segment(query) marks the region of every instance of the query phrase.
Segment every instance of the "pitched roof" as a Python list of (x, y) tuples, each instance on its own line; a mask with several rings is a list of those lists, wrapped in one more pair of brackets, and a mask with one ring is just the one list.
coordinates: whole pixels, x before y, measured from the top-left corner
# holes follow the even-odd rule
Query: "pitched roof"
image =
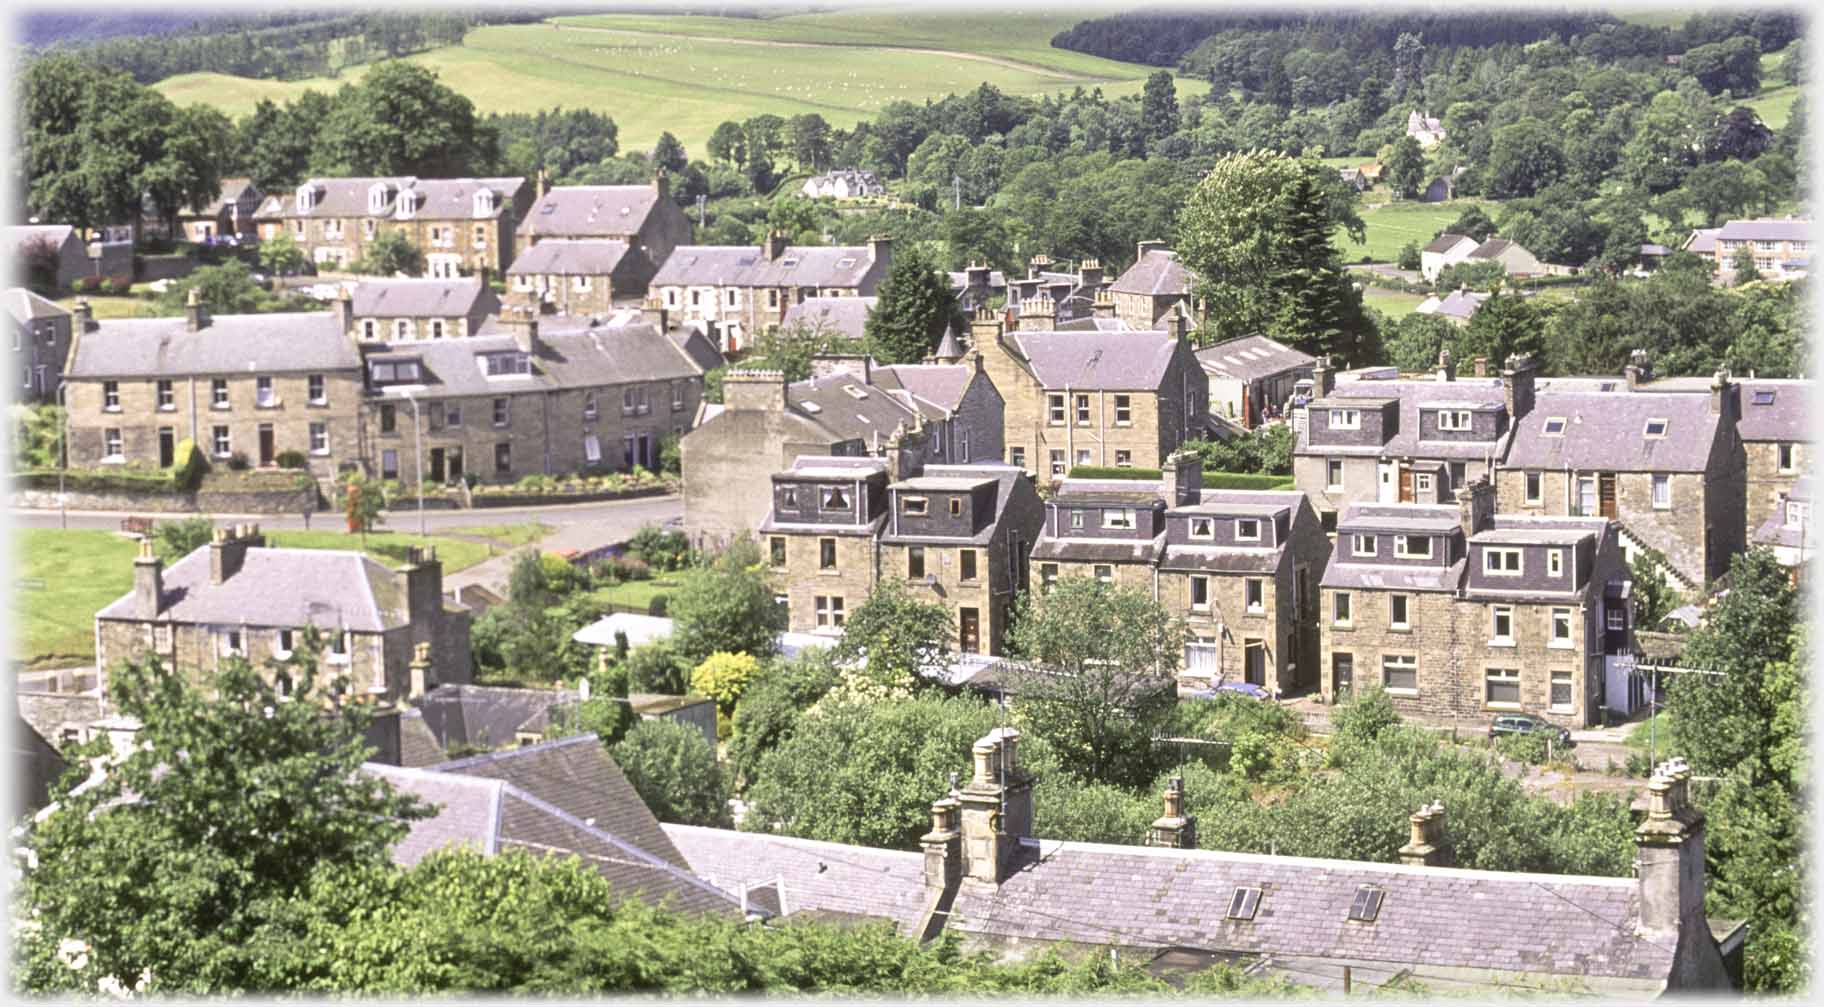
[(1518, 248), (1515, 242), (1505, 239), (1491, 237), (1469, 253), (1468, 257), (1474, 259), (1493, 259), (1498, 257), (1510, 248)]
[(761, 246), (680, 246), (673, 249), (652, 279), (649, 286), (823, 287), (857, 288), (875, 263), (869, 246), (786, 246), (776, 259), (767, 259)]
[(1810, 239), (1812, 223), (1809, 219), (1761, 219), (1727, 221), (1716, 235), (1717, 240), (1726, 241), (1760, 240), (1773, 241), (1806, 241)]
[(1436, 314), (1454, 318), (1467, 319), (1473, 316), (1483, 303), (1489, 299), (1491, 293), (1467, 291), (1459, 289), (1451, 292), (1439, 301), (1434, 310)]
[(923, 854), (748, 832), (671, 824), (662, 826), (698, 875), (730, 893), (739, 893), (744, 886), (783, 882), (783, 911), (787, 916), (819, 910), (887, 919), (895, 923), (901, 935), (913, 935), (922, 921), (928, 896), (923, 877)]
[(715, 343), (700, 327), (685, 325), (670, 330), (665, 335), (699, 368), (705, 372), (724, 366), (728, 363)]
[(1162, 383), (1180, 343), (1171, 333), (1159, 331), (1095, 332), (1018, 330), (1007, 335), (1023, 353), (1041, 386), (1050, 389), (1156, 390)]
[(1132, 293), (1153, 296), (1172, 296), (1188, 294), (1196, 282), (1196, 275), (1181, 264), (1175, 251), (1156, 249), (1150, 249), (1123, 273), (1107, 288), (1114, 293)]
[(210, 202), (201, 208), (192, 205), (184, 207), (179, 213), (183, 216), (215, 216), (226, 206), (237, 202), (243, 193), (253, 188), (251, 179), (246, 177), (222, 178), (218, 192)]
[(366, 279), (354, 285), (351, 292), (354, 316), (358, 318), (393, 318), (400, 317), (423, 318), (464, 316), (475, 310), (476, 303), (492, 293), (479, 277), (450, 279), (403, 278), (399, 279)]
[(608, 830), (594, 826), (507, 780), (478, 778), (439, 770), (413, 769), (366, 763), (363, 771), (387, 780), (397, 790), (418, 796), (439, 809), (433, 817), (412, 822), (407, 836), (394, 847), (393, 860), (407, 867), (440, 848), (464, 844), (489, 855), (516, 848), (535, 853), (577, 856), (613, 883), (617, 895), (636, 896), (653, 903), (668, 902), (679, 910), (733, 915), (737, 904), (722, 891)]
[[(165, 569), (162, 576), (164, 609), (155, 618), (176, 623), (269, 627), (314, 627), (325, 630), (348, 629), (363, 632), (378, 632), (406, 625), (410, 616), (406, 597), (397, 573), (359, 553), (350, 551), (260, 547), (246, 548), (241, 568), (219, 585), (211, 583), (211, 545), (204, 545)], [(152, 619), (154, 615), (142, 611), (131, 591), (97, 613), (96, 619)]]
[(606, 186), (554, 186), (529, 210), (520, 225), (520, 233), (542, 237), (597, 237), (632, 236), (639, 232), (659, 202), (659, 194), (656, 184)]
[[(871, 375), (878, 386), (890, 390), (901, 389), (920, 400), (942, 410), (954, 411), (960, 407), (961, 401), (975, 374), (974, 368), (963, 364), (903, 364), (897, 365), (877, 366), (871, 369)], [(930, 418), (934, 418), (929, 410), (922, 410)]]
[[(1022, 844), (1025, 856), (1037, 858), (997, 888), (962, 886), (951, 909), (950, 927), (963, 933), (1006, 940), (1074, 941), (1092, 945), (1217, 947), (1235, 951), (1404, 963), (1416, 967), (1664, 980), (1671, 967), (1672, 948), (1637, 937), (1638, 882), (1633, 879), (1511, 873), (1232, 853), (1028, 840)], [(1263, 889), (1253, 920), (1227, 920), (1224, 911), (1237, 887)], [(1350, 922), (1351, 905), (1364, 884), (1386, 892), (1372, 923)]]
[(425, 727), (439, 745), (446, 749), (461, 746), (491, 747), (513, 744), (522, 725), (556, 705), (575, 703), (579, 697), (575, 691), (442, 683), (411, 702)]
[(1506, 435), (1491, 441), (1450, 441), (1428, 440), (1420, 443), (1419, 411), (1447, 407), (1487, 410), (1506, 408), (1504, 390), (1499, 378), (1458, 377), (1449, 382), (1432, 379), (1371, 379), (1341, 375), (1328, 397), (1312, 402), (1312, 408), (1327, 408), (1340, 400), (1397, 401), (1399, 411), (1398, 430), (1385, 445), (1344, 446), (1327, 444), (1315, 449), (1308, 444), (1308, 431), (1299, 431), (1295, 453), (1320, 453), (1326, 455), (1399, 455), (1466, 460), (1500, 456)]
[(506, 271), (508, 275), (576, 275), (597, 276), (613, 274), (631, 247), (621, 240), (545, 239), (517, 255)]
[(1809, 395), (1813, 382), (1806, 380), (1749, 379), (1741, 382), (1740, 397), (1742, 414), (1737, 426), (1741, 438), (1746, 441), (1803, 441), (1809, 439), (1810, 423)]
[[(1720, 417), (1710, 411), (1708, 392), (1557, 392), (1546, 386), (1537, 392), (1533, 409), (1513, 426), (1503, 467), (1534, 469), (1565, 469), (1616, 471), (1705, 472), (1714, 449)], [(1664, 437), (1644, 436), (1648, 419), (1668, 420)], [(1547, 435), (1544, 431), (1548, 420), (1564, 419), (1563, 435)]]
[(1258, 380), (1301, 368), (1309, 368), (1316, 362), (1314, 357), (1264, 335), (1255, 335), (1230, 340), (1198, 350), (1195, 355), (1205, 372), (1215, 377), (1244, 381)]
[[(524, 177), (424, 179), (411, 176), (387, 177), (363, 177), (311, 178), (298, 188), (309, 187), (316, 189), (317, 200), (309, 211), (300, 211), (296, 205), (297, 190), (267, 194), (255, 214), (256, 218), (323, 217), (351, 218), (394, 215), (403, 199), (413, 200), (415, 217), (419, 219), (473, 219), (473, 195), (484, 189), (494, 193), (499, 213), (525, 185)], [(378, 214), (370, 208), (369, 193), (375, 185), (387, 185), (392, 193)]]
[(1716, 250), (1716, 240), (1722, 228), (1700, 228), (1694, 230), (1683, 245), (1683, 249), (1695, 253), (1705, 255), (1713, 255)]
[(676, 867), (688, 869), (688, 865), (595, 734), (586, 734), (447, 762), (431, 767), (438, 772), (505, 781), (581, 819), (585, 824), (620, 837)]
[(334, 311), (208, 316), (204, 326), (193, 332), (186, 330), (186, 318), (124, 319), (99, 320), (94, 329), (81, 335), (65, 374), (73, 378), (124, 377), (153, 377), (258, 372), (323, 372), (359, 368), (361, 358)]
[(815, 377), (788, 385), (787, 398), (795, 411), (809, 418), (841, 440), (859, 440), (871, 444), (876, 435), (885, 439), (903, 422), (910, 429), (917, 415), (916, 408), (879, 386), (864, 383), (857, 375), (837, 373), (820, 378)]
[(1450, 233), (1445, 233), (1439, 235), (1422, 248), (1421, 252), (1443, 253), (1448, 252), (1464, 241), (1474, 241), (1474, 239), (1466, 235)]
[(54, 248), (60, 248), (75, 232), (75, 228), (69, 225), (15, 225), (0, 228), (0, 248), (6, 256), (17, 258), (25, 247), (36, 241), (46, 241)]
[(794, 324), (802, 322), (813, 327), (822, 326), (851, 339), (859, 340), (864, 337), (866, 321), (878, 303), (878, 297), (819, 296), (805, 298), (789, 307), (781, 321), (782, 328), (791, 328)]
[(71, 313), (57, 304), (25, 288), (15, 287), (7, 290), (5, 297), (7, 309), (18, 323), (24, 324), (36, 319), (49, 318), (70, 317)]
[[(418, 358), (425, 378), (417, 385), (387, 385), (379, 390), (384, 398), (464, 396), (512, 394), (531, 390), (601, 387), (640, 381), (665, 381), (698, 376), (704, 371), (685, 348), (650, 324), (589, 328), (587, 320), (555, 316), (541, 321), (540, 346), (531, 374), (487, 376), (484, 357), (489, 353), (516, 352), (519, 345), (490, 320), (476, 336), (464, 339), (420, 341), (391, 345), (387, 356)], [(580, 328), (551, 330), (546, 322), (571, 322)]]

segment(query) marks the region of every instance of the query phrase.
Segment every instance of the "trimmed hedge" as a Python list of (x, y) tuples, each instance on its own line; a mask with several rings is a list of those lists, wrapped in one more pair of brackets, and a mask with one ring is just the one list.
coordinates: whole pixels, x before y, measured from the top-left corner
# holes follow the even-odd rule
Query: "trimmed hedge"
[(57, 490), (60, 484), (66, 491), (82, 493), (97, 492), (171, 492), (178, 489), (172, 475), (168, 472), (124, 469), (104, 471), (77, 469), (62, 471), (55, 469), (30, 469), (17, 472), (19, 485), (37, 490)]
[(187, 438), (182, 440), (176, 445), (172, 475), (173, 485), (178, 489), (189, 491), (197, 489), (209, 467), (204, 453), (199, 450), (193, 439)]
[[(1249, 473), (1212, 472), (1206, 469), (1202, 474), (1202, 486), (1206, 489), (1227, 489), (1260, 490), (1288, 488), (1294, 484), (1291, 476)], [(1069, 470), (1068, 477), (1075, 479), (1105, 479), (1142, 481), (1162, 479), (1162, 471), (1155, 469), (1094, 466), (1079, 466)]]
[(1067, 478), (1080, 479), (1091, 479), (1146, 480), (1157, 480), (1162, 478), (1162, 470), (1128, 467), (1092, 466), (1078, 466), (1069, 470)]

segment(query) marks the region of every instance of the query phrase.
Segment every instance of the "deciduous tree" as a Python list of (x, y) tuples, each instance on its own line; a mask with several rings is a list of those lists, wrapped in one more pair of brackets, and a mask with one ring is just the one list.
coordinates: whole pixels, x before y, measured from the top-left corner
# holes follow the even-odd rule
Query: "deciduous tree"
[(759, 550), (750, 540), (737, 541), (711, 562), (684, 573), (681, 587), (671, 596), (668, 612), (673, 621), (673, 642), (688, 667), (694, 667), (715, 652), (746, 653), (762, 659), (776, 652), (778, 634), (785, 629), (785, 616), (766, 580)]

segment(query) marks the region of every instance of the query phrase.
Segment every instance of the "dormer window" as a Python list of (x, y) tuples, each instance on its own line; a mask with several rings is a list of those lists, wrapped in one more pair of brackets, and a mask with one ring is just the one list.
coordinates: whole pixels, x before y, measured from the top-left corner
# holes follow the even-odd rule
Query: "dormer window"
[(1359, 410), (1351, 409), (1330, 409), (1329, 414), (1329, 425), (1330, 429), (1347, 430), (1353, 430), (1360, 429), (1361, 421), (1361, 415)]
[(1544, 422), (1542, 430), (1543, 436), (1558, 437), (1563, 436), (1567, 420), (1563, 417), (1548, 417)]
[(1437, 413), (1438, 430), (1443, 431), (1469, 431), (1472, 427), (1471, 413), (1467, 410), (1441, 410)]
[(1205, 517), (1192, 517), (1189, 522), (1189, 537), (1193, 539), (1213, 540), (1214, 519)]
[(1354, 534), (1353, 551), (1354, 556), (1375, 556), (1377, 552), (1376, 536), (1364, 534)]
[(370, 381), (376, 385), (407, 383), (417, 383), (421, 381), (420, 362), (415, 359), (375, 358), (370, 361)]
[(903, 497), (901, 501), (902, 505), (902, 514), (909, 516), (924, 516), (928, 514), (928, 499), (924, 497)]
[(473, 195), (473, 216), (478, 217), (488, 217), (493, 215), (495, 211), (494, 194), (491, 190), (483, 189)]
[(1651, 418), (1646, 421), (1643, 436), (1647, 438), (1665, 438), (1670, 421), (1665, 418)]
[(1787, 527), (1799, 527), (1809, 524), (1809, 502), (1795, 501), (1786, 502), (1785, 523)]
[(1110, 529), (1131, 530), (1136, 527), (1136, 511), (1131, 508), (1112, 508), (1103, 511), (1103, 528)]
[(1485, 548), (1483, 552), (1484, 560), (1484, 573), (1493, 576), (1519, 576), (1522, 571), (1522, 550), (1517, 548)]
[(400, 219), (414, 219), (417, 202), (416, 194), (409, 192), (400, 192), (397, 201), (397, 211), (396, 216)]
[(1237, 541), (1251, 541), (1258, 542), (1260, 538), (1260, 521), (1256, 519), (1237, 519), (1235, 526), (1235, 533)]
[(823, 510), (848, 510), (850, 503), (840, 487), (827, 487), (822, 490), (821, 497), (821, 505)]
[(529, 375), (531, 371), (529, 355), (521, 352), (484, 353), (481, 358), (485, 374), (489, 377), (517, 375)]
[(1396, 535), (1395, 540), (1395, 556), (1403, 558), (1421, 558), (1428, 559), (1432, 557), (1432, 540), (1430, 536), (1418, 536)]
[(295, 198), (297, 212), (304, 213), (311, 212), (315, 206), (315, 191), (313, 186), (308, 184), (300, 186), (296, 191)]
[(789, 486), (783, 489), (781, 493), (781, 507), (795, 510), (798, 506), (798, 501), (797, 488)]

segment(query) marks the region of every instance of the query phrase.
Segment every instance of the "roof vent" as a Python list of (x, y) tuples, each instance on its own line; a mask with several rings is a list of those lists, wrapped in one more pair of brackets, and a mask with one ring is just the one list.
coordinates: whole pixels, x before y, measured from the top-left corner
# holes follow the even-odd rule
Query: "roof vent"
[(815, 414), (821, 412), (821, 406), (814, 402), (807, 401), (798, 403), (798, 407), (808, 413)]
[(1375, 922), (1385, 894), (1384, 890), (1373, 886), (1365, 885), (1359, 887), (1349, 912), (1349, 920), (1368, 923)]
[(1226, 917), (1234, 920), (1251, 920), (1255, 918), (1262, 892), (1259, 887), (1238, 887), (1234, 892)]
[(849, 395), (855, 399), (862, 400), (868, 398), (868, 393), (855, 384), (845, 385), (843, 390)]

